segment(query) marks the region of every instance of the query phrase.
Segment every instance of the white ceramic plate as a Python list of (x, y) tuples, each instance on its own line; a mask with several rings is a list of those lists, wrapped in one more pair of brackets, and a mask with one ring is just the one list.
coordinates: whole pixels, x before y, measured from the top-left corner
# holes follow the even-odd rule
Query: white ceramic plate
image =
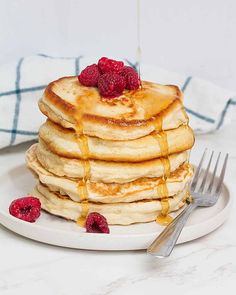
[[(74, 223), (42, 212), (40, 218), (33, 224), (25, 222), (11, 216), (8, 212), (9, 205), (13, 199), (23, 196), (30, 192), (34, 186), (35, 180), (24, 164), (24, 155), (22, 152), (16, 154), (6, 155), (0, 163), (3, 173), (1, 177), (0, 196), (0, 223), (7, 228), (16, 233), (31, 239), (41, 242), (59, 246), (82, 249), (99, 250), (127, 250), (146, 249), (155, 238), (164, 228), (156, 223), (137, 224), (128, 226), (110, 226), (110, 235), (102, 234), (93, 234), (85, 233), (85, 230), (81, 228)], [(192, 214), (187, 224), (184, 228), (177, 243), (183, 243), (203, 236), (211, 232), (220, 226), (229, 217), (229, 211), (232, 206), (232, 199), (226, 185), (224, 185), (221, 196), (217, 204), (210, 208), (199, 208)]]

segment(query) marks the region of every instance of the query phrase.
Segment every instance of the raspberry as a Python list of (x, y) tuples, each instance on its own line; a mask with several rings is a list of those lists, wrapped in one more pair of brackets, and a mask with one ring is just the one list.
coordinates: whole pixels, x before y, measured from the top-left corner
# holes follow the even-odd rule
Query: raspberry
[(91, 233), (104, 233), (109, 234), (110, 231), (108, 225), (106, 218), (102, 215), (96, 212), (92, 212), (87, 216), (86, 223), (86, 232)]
[(98, 81), (98, 87), (99, 91), (102, 96), (107, 98), (111, 98), (115, 97), (120, 96), (125, 88), (125, 78), (115, 73), (109, 72), (111, 73), (108, 73), (101, 75)]
[(129, 66), (125, 66), (120, 74), (125, 78), (126, 82), (126, 88), (130, 90), (134, 90), (138, 89), (140, 85), (140, 81), (138, 75), (138, 74), (133, 68)]
[(9, 213), (13, 216), (19, 219), (21, 219), (28, 222), (35, 222), (38, 218), (40, 215), (41, 204), (39, 200), (39, 199), (36, 198), (32, 196), (26, 196), (28, 197), (23, 197), (15, 200), (10, 204), (9, 209)]
[(98, 81), (100, 74), (98, 67), (96, 64), (91, 64), (93, 65), (88, 66), (83, 70), (82, 71), (78, 77), (79, 80), (82, 85), (90, 87), (93, 86), (97, 86)]
[(99, 69), (101, 72), (102, 73), (112, 72), (116, 73), (120, 73), (122, 70), (124, 66), (124, 63), (122, 61), (118, 61), (106, 58), (107, 57), (101, 57), (103, 58), (99, 59), (98, 64)]

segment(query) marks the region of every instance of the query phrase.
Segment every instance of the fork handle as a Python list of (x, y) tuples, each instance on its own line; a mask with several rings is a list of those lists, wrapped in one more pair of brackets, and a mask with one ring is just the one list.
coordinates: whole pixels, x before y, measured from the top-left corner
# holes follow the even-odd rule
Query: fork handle
[(170, 255), (174, 247), (183, 228), (185, 224), (193, 210), (197, 207), (197, 202), (192, 202), (194, 203), (191, 203), (175, 218), (163, 231), (154, 241), (148, 248), (147, 251), (150, 254), (154, 256), (162, 258), (167, 257)]

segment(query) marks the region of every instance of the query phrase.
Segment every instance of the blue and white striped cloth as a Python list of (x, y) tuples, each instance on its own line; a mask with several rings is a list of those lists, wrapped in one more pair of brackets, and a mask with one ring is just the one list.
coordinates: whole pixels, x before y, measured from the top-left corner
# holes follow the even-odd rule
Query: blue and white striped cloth
[[(93, 59), (80, 56), (73, 58), (56, 58), (42, 54), (22, 58), (18, 61), (5, 65), (0, 68), (0, 148), (15, 145), (36, 138), (39, 127), (45, 119), (38, 109), (37, 102), (41, 96), (44, 89), (49, 82), (63, 76), (76, 75), (87, 65), (98, 61), (98, 57)], [(225, 123), (230, 122), (231, 117), (236, 114), (236, 93), (221, 88), (213, 84), (194, 77), (187, 77), (155, 67), (146, 65), (141, 66), (142, 79), (148, 80), (164, 84), (175, 84), (179, 86), (185, 94), (185, 98), (184, 103), (190, 119), (190, 124), (196, 132), (206, 133), (214, 131), (222, 127)], [(126, 63), (134, 67), (138, 64), (131, 61), (125, 60)]]

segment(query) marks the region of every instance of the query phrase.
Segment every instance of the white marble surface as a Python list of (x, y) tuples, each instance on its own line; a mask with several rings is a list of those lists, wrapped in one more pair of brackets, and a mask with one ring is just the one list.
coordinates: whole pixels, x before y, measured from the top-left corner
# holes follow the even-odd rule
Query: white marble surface
[[(16, 235), (0, 226), (0, 295), (7, 295), (42, 295), (65, 295), (69, 294), (92, 295), (105, 295), (112, 294), (117, 295), (154, 293), (159, 294), (186, 294), (190, 295), (201, 294), (219, 294), (223, 293), (234, 294), (231, 288), (236, 287), (236, 237), (235, 233), (236, 219), (233, 209), (228, 221), (219, 229), (205, 237), (176, 247), (170, 258), (160, 260), (149, 256), (143, 251), (119, 252), (106, 252), (84, 251), (61, 248), (38, 243)], [(226, 178), (226, 182), (230, 189), (233, 197), (236, 193), (235, 183), (236, 173), (236, 120), (231, 125), (226, 127), (218, 133), (198, 136), (192, 155), (194, 163), (205, 147), (230, 152), (230, 159)], [(27, 145), (0, 152), (0, 171), (4, 169), (4, 165), (7, 164), (7, 153), (23, 152)]]

